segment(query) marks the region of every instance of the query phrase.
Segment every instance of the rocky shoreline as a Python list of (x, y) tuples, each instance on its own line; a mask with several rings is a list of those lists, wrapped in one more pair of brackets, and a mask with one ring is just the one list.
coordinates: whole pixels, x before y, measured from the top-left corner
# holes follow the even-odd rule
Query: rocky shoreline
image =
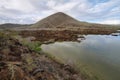
[(83, 80), (81, 75), (74, 70), (71, 66), (59, 63), (52, 59), (48, 57), (48, 56), (41, 52), (39, 53), (37, 53), (29, 48), (25, 46), (16, 39), (14, 39), (8, 36), (1, 34), (0, 37), (0, 80)]

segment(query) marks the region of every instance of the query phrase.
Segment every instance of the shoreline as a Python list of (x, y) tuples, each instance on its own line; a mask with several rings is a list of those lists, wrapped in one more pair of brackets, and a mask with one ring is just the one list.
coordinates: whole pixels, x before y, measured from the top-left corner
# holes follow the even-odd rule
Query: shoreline
[[(41, 80), (39, 79), (46, 80), (83, 80), (85, 79), (81, 79), (81, 75), (80, 75), (75, 71), (74, 70), (71, 66), (60, 63), (59, 63), (44, 53), (41, 52), (37, 53), (36, 51), (32, 50), (27, 46), (23, 45), (24, 44), (18, 41), (20, 40), (16, 39), (15, 39), (9, 36), (4, 34), (5, 33), (0, 33), (1, 34), (0, 37), (1, 37), (0, 40), (1, 41), (0, 45), (1, 50), (0, 51), (0, 80), (5, 80), (7, 79), (16, 80), (20, 79), (18, 80)], [(1, 44), (4, 43), (6, 44)]]
[(76, 30), (71, 30), (67, 29), (65, 30), (53, 29), (51, 30), (25, 30), (17, 31), (21, 37), (22, 35), (23, 38), (30, 37), (35, 37), (31, 40), (34, 41), (38, 41), (48, 43), (52, 43), (57, 41), (61, 42), (62, 41), (78, 41), (78, 37), (79, 38), (84, 38), (84, 36), (81, 36), (79, 37), (79, 34), (84, 35), (93, 34), (108, 35), (112, 33), (116, 32), (116, 30), (106, 29), (100, 29), (102, 30), (98, 29), (92, 29), (78, 30), (80, 29)]

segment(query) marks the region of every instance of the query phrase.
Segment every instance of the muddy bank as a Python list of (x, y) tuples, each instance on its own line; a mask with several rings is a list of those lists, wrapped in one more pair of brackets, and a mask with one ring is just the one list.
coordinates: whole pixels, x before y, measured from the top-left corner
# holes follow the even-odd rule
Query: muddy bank
[(62, 30), (64, 31), (59, 31), (45, 30), (37, 30), (33, 31), (29, 30), (30, 31), (21, 31), (19, 35), (23, 36), (24, 37), (34, 36), (36, 38), (33, 40), (37, 41), (35, 40), (43, 42), (45, 41), (49, 41), (53, 42), (58, 41), (77, 41), (77, 37), (78, 38), (76, 34), (76, 32), (72, 31)]
[(22, 44), (16, 39), (14, 39), (8, 36), (4, 36), (2, 35), (4, 34), (0, 35), (0, 80), (83, 80), (80, 74), (79, 74), (72, 68), (69, 65), (61, 64), (55, 61), (44, 54), (45, 53), (40, 52), (39, 54), (30, 49)]
[(107, 34), (107, 35), (112, 33), (116, 31), (117, 30), (109, 29), (81, 29), (73, 30), (75, 29), (71, 30), (66, 30), (60, 29), (62, 30), (57, 29), (59, 30), (22, 30), (17, 32), (21, 32), (18, 34), (24, 37), (27, 37), (32, 36), (36, 38), (32, 40), (42, 41), (40, 42), (49, 41), (53, 42), (58, 41), (77, 41), (78, 37), (78, 34), (87, 34), (85, 35), (90, 34)]

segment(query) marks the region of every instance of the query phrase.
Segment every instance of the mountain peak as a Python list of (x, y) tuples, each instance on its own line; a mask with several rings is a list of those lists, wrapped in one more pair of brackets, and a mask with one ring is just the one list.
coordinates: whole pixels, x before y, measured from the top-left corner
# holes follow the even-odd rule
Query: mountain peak
[(34, 27), (42, 28), (41, 27), (46, 28), (50, 27), (48, 28), (53, 27), (57, 27), (62, 26), (63, 27), (65, 25), (70, 24), (75, 22), (79, 22), (77, 20), (62, 12), (58, 12), (56, 13), (51, 15), (45, 18), (33, 25), (31, 26)]
[(69, 17), (70, 17), (70, 16), (62, 12), (58, 12), (56, 13), (51, 15), (46, 18), (52, 18), (56, 17), (57, 19), (62, 18), (66, 17), (64, 18)]
[(54, 14), (52, 15), (66, 15), (66, 14), (62, 12), (58, 12)]

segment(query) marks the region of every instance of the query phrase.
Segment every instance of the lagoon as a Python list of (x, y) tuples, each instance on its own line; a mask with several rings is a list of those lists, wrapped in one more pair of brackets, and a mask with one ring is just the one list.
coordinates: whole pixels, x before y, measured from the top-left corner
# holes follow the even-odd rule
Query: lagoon
[(44, 52), (49, 54), (56, 58), (58, 60), (66, 64), (72, 65), (74, 68), (83, 73), (89, 75), (89, 76), (91, 79), (89, 80), (120, 80), (120, 36), (102, 35), (85, 35), (85, 40), (83, 40), (79, 43), (80, 42), (54, 42), (56, 43), (45, 45), (47, 44), (42, 45), (41, 47)]

